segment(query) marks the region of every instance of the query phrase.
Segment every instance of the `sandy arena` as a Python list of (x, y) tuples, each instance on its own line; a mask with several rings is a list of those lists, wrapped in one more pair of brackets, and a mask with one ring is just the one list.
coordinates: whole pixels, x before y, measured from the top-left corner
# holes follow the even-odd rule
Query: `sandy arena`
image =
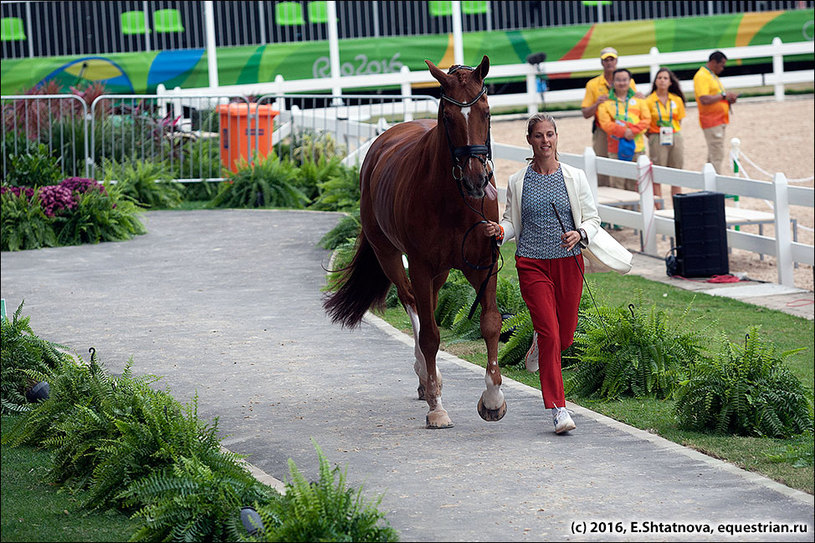
[[(815, 169), (815, 112), (813, 95), (786, 97), (784, 102), (778, 103), (770, 97), (736, 102), (726, 134), (727, 141), (735, 137), (741, 139), (741, 151), (763, 170), (773, 173), (782, 171), (789, 180), (802, 179), (812, 176)], [(559, 152), (582, 154), (585, 148), (591, 146), (591, 121), (574, 112), (553, 113), (558, 122)], [(689, 106), (682, 128), (685, 145), (685, 170), (700, 171), (706, 161), (707, 151), (704, 137), (698, 122), (698, 110)], [(778, 274), (774, 257), (765, 255), (762, 262), (756, 253), (735, 249), (730, 254), (730, 273), (745, 272), (750, 279), (778, 283)], [(502, 121), (499, 116), (493, 116), (492, 135), (494, 141), (528, 148), (525, 138), (526, 122), (522, 120)], [(798, 222), (798, 242), (813, 245), (813, 208), (791, 205), (790, 214)], [(800, 264), (794, 271), (795, 287), (813, 291), (813, 267)], [(505, 187), (508, 176), (521, 167), (519, 163), (503, 160), (495, 160), (498, 184)], [(631, 251), (640, 251), (639, 235), (629, 228), (611, 233)], [(761, 199), (741, 197), (738, 206), (772, 213), (770, 204)], [(751, 179), (770, 181), (768, 177), (742, 159), (744, 170)], [(670, 248), (670, 240), (657, 236), (659, 254), (666, 255)], [(663, 195), (667, 206), (671, 206), (670, 187), (663, 186)], [(758, 234), (758, 225), (741, 226), (742, 231)], [(789, 183), (797, 186), (813, 187), (813, 180)], [(774, 237), (773, 225), (764, 225), (764, 235)], [(726, 200), (726, 205), (735, 205), (732, 200)]]

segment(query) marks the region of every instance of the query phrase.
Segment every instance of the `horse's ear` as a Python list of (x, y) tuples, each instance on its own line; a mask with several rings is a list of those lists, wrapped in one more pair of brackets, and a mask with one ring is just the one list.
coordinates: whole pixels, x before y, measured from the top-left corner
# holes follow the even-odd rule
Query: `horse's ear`
[(475, 75), (483, 82), (487, 75), (489, 71), (489, 58), (485, 55), (482, 60), (479, 66), (475, 70)]
[(431, 74), (439, 83), (443, 85), (447, 83), (448, 78), (448, 74), (445, 73), (429, 60), (425, 60)]

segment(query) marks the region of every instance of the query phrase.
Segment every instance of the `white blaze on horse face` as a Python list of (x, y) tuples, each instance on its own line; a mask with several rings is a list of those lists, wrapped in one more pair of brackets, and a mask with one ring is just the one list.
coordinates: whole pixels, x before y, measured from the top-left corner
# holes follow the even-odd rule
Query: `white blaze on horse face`
[(503, 405), (505, 400), (500, 385), (494, 384), (493, 377), (495, 374), (497, 366), (497, 361), (492, 361), (488, 366), (485, 377), (486, 390), (482, 395), (482, 399), (486, 408), (493, 410), (499, 409)]
[(471, 144), (470, 143), (469, 138), (469, 116), (471, 109), (468, 105), (468, 107), (462, 107), (461, 112), (464, 118), (465, 124), (465, 132), (467, 135), (467, 145)]

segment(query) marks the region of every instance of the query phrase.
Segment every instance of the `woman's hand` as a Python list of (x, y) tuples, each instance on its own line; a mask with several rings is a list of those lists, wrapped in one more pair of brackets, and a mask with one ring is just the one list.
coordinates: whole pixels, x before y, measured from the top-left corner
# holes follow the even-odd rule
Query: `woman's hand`
[(487, 221), (484, 228), (482, 230), (486, 237), (497, 237), (501, 235), (501, 228), (499, 224), (491, 221)]
[(577, 243), (581, 240), (581, 234), (577, 231), (573, 230), (561, 235), (561, 240), (564, 242), (560, 245), (568, 250), (572, 250)]

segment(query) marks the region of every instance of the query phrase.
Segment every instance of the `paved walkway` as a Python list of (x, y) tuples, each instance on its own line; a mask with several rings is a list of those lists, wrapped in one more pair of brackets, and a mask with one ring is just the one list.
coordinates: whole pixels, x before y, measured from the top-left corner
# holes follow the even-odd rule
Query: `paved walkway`
[[(337, 214), (284, 211), (225, 211), (151, 212), (144, 216), (149, 234), (124, 242), (2, 254), (2, 295), (12, 313), (23, 299), (36, 334), (64, 344), (85, 356), (92, 345), (111, 372), (119, 372), (132, 355), (135, 373), (164, 375), (160, 383), (184, 403), (198, 393), (199, 415), (206, 420), (219, 417), (224, 447), (250, 456), (250, 463), (280, 481), (288, 475), (287, 459), (291, 457), (309, 480), (317, 478), (316, 441), (331, 462), (346, 466), (350, 485), (363, 484), (368, 497), (385, 493), (381, 506), (404, 541), (678, 540), (813, 540), (813, 497), (573, 405), (578, 431), (557, 437), (536, 389), (506, 380), (507, 416), (498, 423), (485, 423), (476, 414), (476, 403), (484, 386), (482, 369), (442, 353), (445, 405), (457, 426), (449, 430), (431, 431), (424, 429), (425, 403), (417, 401), (410, 339), (373, 317), (355, 331), (343, 330), (329, 322), (320, 305), (328, 254), (315, 244), (337, 221)], [(758, 529), (800, 524), (807, 534), (747, 533), (731, 537), (726, 534), (631, 532), (653, 522), (688, 531), (697, 524), (715, 528), (720, 523), (750, 523)], [(594, 521), (617, 522), (626, 533), (580, 533)]]

